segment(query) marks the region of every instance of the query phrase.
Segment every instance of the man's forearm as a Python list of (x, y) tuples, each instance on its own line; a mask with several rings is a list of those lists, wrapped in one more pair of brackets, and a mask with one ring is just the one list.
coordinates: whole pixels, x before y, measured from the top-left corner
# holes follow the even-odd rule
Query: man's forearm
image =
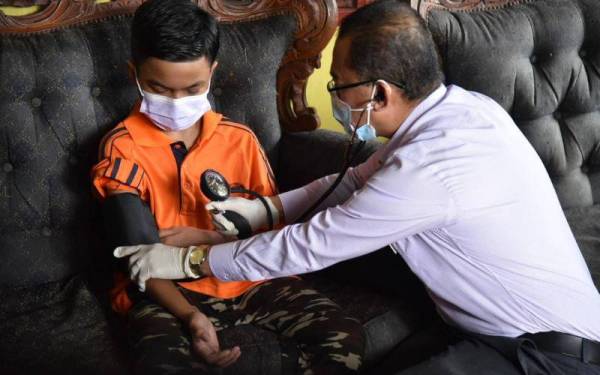
[(146, 293), (154, 299), (159, 304), (169, 311), (172, 314), (182, 321), (187, 322), (187, 321), (192, 313), (198, 311), (196, 307), (190, 304), (178, 289), (173, 281), (160, 279), (149, 279), (146, 283)]

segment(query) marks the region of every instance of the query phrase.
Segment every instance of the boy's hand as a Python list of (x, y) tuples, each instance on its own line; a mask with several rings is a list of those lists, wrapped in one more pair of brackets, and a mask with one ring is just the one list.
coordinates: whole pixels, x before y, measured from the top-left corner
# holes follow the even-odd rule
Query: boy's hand
[(192, 227), (173, 227), (160, 230), (159, 235), (162, 243), (172, 246), (185, 247), (200, 245), (212, 245), (226, 242), (229, 240), (224, 235), (216, 231), (204, 230)]
[(204, 314), (198, 311), (192, 314), (188, 321), (188, 326), (192, 339), (192, 349), (200, 358), (209, 364), (219, 367), (226, 367), (234, 363), (240, 357), (241, 353), (239, 346), (233, 348), (224, 350), (220, 349), (215, 329), (213, 325)]

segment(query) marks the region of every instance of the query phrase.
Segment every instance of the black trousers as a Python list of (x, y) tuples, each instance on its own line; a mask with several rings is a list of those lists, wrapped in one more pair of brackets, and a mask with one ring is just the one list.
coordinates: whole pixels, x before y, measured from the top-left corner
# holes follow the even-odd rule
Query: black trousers
[(421, 363), (397, 373), (397, 375), (480, 375), (569, 375), (573, 374), (600, 375), (600, 366), (584, 363), (580, 359), (561, 354), (547, 352), (539, 350), (532, 341), (520, 338), (509, 338), (459, 334), (457, 341), (449, 345), (445, 351)]
[[(363, 286), (367, 285), (407, 302), (409, 306), (423, 316), (423, 329), (402, 343), (380, 364), (368, 371), (368, 375), (394, 374), (399, 375), (554, 375), (587, 374), (600, 375), (600, 366), (583, 363), (581, 360), (564, 355), (537, 350), (533, 342), (523, 339), (504, 338), (465, 334), (449, 327), (441, 321), (422, 284), (410, 270), (401, 257), (393, 253), (389, 247), (367, 255), (340, 263), (319, 273), (346, 283), (356, 283)], [(377, 277), (373, 277), (373, 270), (377, 270)]]

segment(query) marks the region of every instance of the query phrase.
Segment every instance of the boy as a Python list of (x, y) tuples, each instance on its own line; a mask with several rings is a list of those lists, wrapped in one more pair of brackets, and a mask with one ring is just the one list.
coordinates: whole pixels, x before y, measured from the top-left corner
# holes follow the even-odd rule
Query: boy
[[(216, 68), (219, 45), (218, 28), (215, 20), (188, 0), (149, 0), (136, 11), (132, 27), (132, 59), (129, 63), (130, 73), (143, 98), (129, 116), (106, 135), (100, 146), (100, 161), (93, 169), (93, 185), (101, 200), (116, 194), (135, 194), (151, 207), (163, 243), (183, 247), (221, 242), (225, 239), (216, 232), (204, 207), (208, 200), (200, 191), (200, 176), (207, 169), (216, 169), (229, 181), (241, 184), (266, 196), (275, 195), (276, 188), (268, 162), (254, 134), (246, 127), (227, 120), (211, 110), (207, 97), (211, 79)], [(292, 340), (297, 344), (289, 354), (282, 348), (283, 373), (329, 374), (357, 372), (364, 349), (362, 326), (356, 321), (345, 316), (337, 305), (307, 287), (297, 278), (278, 279), (265, 282), (222, 282), (214, 278), (177, 282), (155, 279), (148, 280), (145, 292), (137, 292), (121, 274), (112, 293), (113, 309), (128, 316), (130, 335), (134, 350), (136, 373), (185, 372), (210, 365), (225, 367), (235, 362), (241, 354), (240, 347), (224, 350), (219, 349), (216, 331), (237, 324), (253, 324), (275, 332), (284, 340)], [(187, 264), (182, 252), (165, 250), (165, 262)], [(135, 273), (145, 270), (129, 270)]]

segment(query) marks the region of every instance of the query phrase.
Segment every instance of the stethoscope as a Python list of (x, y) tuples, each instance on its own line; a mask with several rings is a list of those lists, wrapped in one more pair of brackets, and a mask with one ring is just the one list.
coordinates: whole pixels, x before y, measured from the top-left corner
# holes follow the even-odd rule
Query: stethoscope
[[(209, 168), (201, 176), (200, 186), (204, 195), (212, 201), (226, 201), (232, 193), (248, 194), (260, 200), (266, 209), (269, 226), (269, 230), (273, 230), (273, 221), (272, 212), (265, 198), (257, 192), (247, 189), (240, 185), (230, 186), (225, 177), (215, 170)], [(343, 168), (332, 185), (302, 214), (296, 222), (304, 222), (337, 187), (340, 184), (348, 170), (353, 163), (366, 142), (364, 141), (355, 142), (357, 126), (355, 127), (345, 152), (345, 162)], [(238, 231), (238, 239), (244, 239), (250, 237), (252, 233), (251, 227), (247, 220), (241, 215), (233, 211), (229, 210), (222, 211), (214, 210), (213, 214), (221, 214), (232, 223)], [(365, 113), (364, 109), (359, 118), (359, 123)]]

